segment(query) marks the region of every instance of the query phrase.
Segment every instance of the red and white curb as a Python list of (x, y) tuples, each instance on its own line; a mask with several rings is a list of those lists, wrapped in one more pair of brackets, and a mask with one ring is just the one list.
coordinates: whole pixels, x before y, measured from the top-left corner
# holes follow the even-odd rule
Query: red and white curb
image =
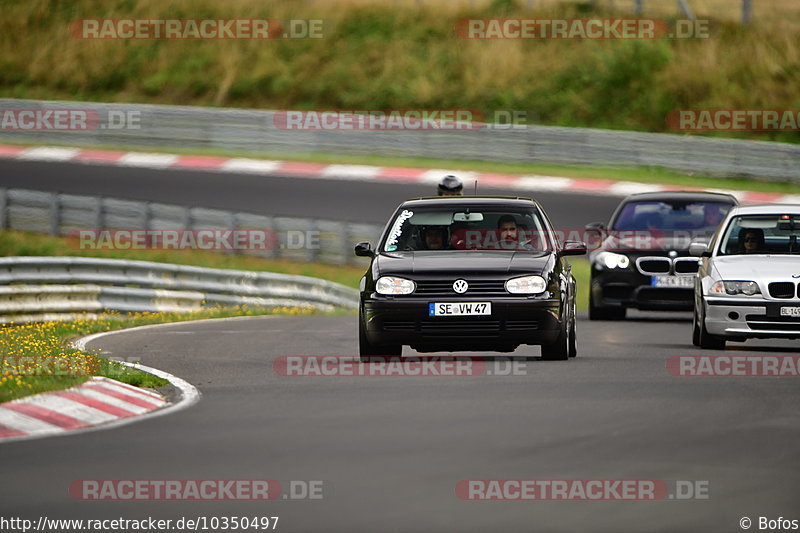
[[(156, 169), (174, 169), (321, 179), (366, 181), (389, 183), (422, 183), (434, 185), (445, 175), (452, 174), (461, 177), (468, 189), (476, 179), (480, 187), (513, 189), (521, 191), (575, 193), (623, 197), (633, 193), (681, 190), (705, 190), (701, 188), (598, 179), (587, 179), (550, 176), (473, 172), (457, 170), (431, 169), (312, 163), (242, 158), (134, 152), (56, 147), (26, 147), (0, 144), (0, 158), (33, 161), (85, 163)], [(741, 203), (800, 203), (800, 195), (721, 189), (714, 188), (709, 190), (733, 194)]]
[[(51, 436), (60, 436), (115, 427), (175, 412), (191, 406), (200, 400), (200, 391), (188, 382), (165, 371), (139, 364), (119, 361), (123, 365), (133, 367), (166, 380), (180, 391), (180, 398), (174, 402), (170, 402), (160, 394), (103, 377), (94, 377), (85, 383), (67, 390), (42, 393), (0, 404), (0, 443)], [(76, 340), (72, 346), (85, 351), (88, 343), (105, 336), (139, 329), (169, 326), (175, 323), (166, 323), (142, 326), (93, 334)]]
[(42, 393), (0, 404), (0, 440), (17, 437), (37, 437), (86, 428), (141, 415), (162, 408), (168, 404), (167, 400), (159, 394), (108, 378), (95, 376), (81, 385), (65, 390)]

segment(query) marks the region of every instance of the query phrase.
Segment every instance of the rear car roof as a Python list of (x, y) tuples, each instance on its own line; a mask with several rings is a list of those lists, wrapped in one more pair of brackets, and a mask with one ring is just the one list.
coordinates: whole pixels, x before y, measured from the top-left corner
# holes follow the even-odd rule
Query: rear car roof
[(626, 197), (623, 201), (623, 203), (634, 201), (650, 201), (673, 200), (716, 202), (721, 202), (728, 203), (732, 205), (738, 205), (737, 199), (731, 194), (706, 191), (659, 191), (657, 192), (646, 192), (633, 194)]
[(444, 206), (451, 205), (456, 207), (466, 204), (474, 204), (494, 206), (508, 206), (529, 207), (538, 206), (538, 202), (530, 198), (522, 197), (480, 196), (437, 196), (435, 197), (426, 197), (411, 199), (403, 202), (402, 207), (440, 205)]

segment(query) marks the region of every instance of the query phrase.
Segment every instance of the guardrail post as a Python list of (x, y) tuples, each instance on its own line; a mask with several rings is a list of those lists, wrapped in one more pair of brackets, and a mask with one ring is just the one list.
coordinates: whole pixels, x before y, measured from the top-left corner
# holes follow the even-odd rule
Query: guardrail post
[(7, 228), (7, 188), (0, 188), (0, 230)]
[[(321, 243), (319, 240), (320, 234), (319, 225), (315, 219), (311, 219), (309, 226), (309, 229), (304, 239), (304, 244), (307, 251), (307, 262), (316, 262), (319, 260)], [(316, 245), (312, 245), (312, 242), (316, 242)]]
[(94, 217), (94, 225), (96, 230), (100, 230), (104, 229), (104, 218), (103, 199), (102, 195), (96, 198)]
[(346, 265), (350, 262), (350, 256), (353, 252), (349, 249), (350, 247), (350, 222), (344, 222), (340, 225), (342, 226), (341, 233), (341, 242), (340, 246), (342, 253), (342, 257), (341, 264)]
[(192, 223), (191, 208), (187, 207), (183, 207), (183, 213), (181, 219), (182, 229), (187, 230), (192, 230)]
[(643, 12), (643, 0), (635, 0), (635, 11), (637, 15), (641, 15)]
[(143, 230), (147, 230), (151, 229), (152, 215), (152, 211), (150, 202), (143, 202), (142, 211), (142, 222), (141, 222)]
[(691, 8), (686, 0), (677, 0), (680, 8), (686, 17), (692, 20), (696, 18)]
[[(233, 212), (229, 212), (227, 215), (227, 224), (228, 228), (232, 231), (236, 231), (238, 226), (238, 218), (237, 214)], [(231, 250), (226, 250), (225, 253), (230, 254), (241, 254), (241, 251), (237, 249), (233, 249)]]
[(49, 234), (53, 236), (59, 236), (60, 208), (60, 202), (59, 193), (51, 193), (50, 202)]
[(742, 25), (748, 25), (751, 19), (752, 13), (752, 0), (742, 0)]

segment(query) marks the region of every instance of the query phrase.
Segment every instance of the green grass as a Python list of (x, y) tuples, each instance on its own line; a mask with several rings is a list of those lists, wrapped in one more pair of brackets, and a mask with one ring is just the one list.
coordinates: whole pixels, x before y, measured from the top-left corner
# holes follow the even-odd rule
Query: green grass
[(140, 313), (125, 315), (110, 313), (101, 318), (85, 318), (69, 321), (56, 321), (0, 326), (0, 402), (9, 401), (33, 394), (69, 388), (83, 383), (91, 376), (104, 376), (139, 387), (155, 388), (169, 384), (166, 380), (132, 367), (126, 366), (97, 354), (75, 348), (69, 343), (79, 337), (95, 333), (151, 324), (237, 316), (256, 316), (268, 314), (310, 314), (313, 310), (296, 308), (272, 308), (266, 309), (237, 307), (204, 310), (196, 313)]
[[(265, 309), (236, 307), (204, 310), (196, 313), (140, 313), (128, 315), (109, 314), (101, 318), (50, 322), (39, 324), (23, 324), (0, 327), (0, 402), (12, 400), (26, 395), (72, 387), (81, 383), (93, 375), (107, 376), (140, 387), (157, 387), (167, 383), (160, 378), (87, 352), (76, 350), (68, 345), (68, 341), (89, 334), (149, 324), (235, 316), (254, 316), (268, 314), (303, 314), (312, 312), (306, 309), (292, 308)], [(326, 279), (356, 288), (365, 268), (267, 260), (248, 256), (196, 251), (82, 251), (74, 249), (68, 239), (17, 231), (0, 231), (0, 256), (85, 256), (145, 260), (217, 268), (264, 271), (311, 276)], [(19, 362), (28, 363), (19, 368)]]
[[(758, 16), (774, 1), (755, 2), (755, 20), (743, 27), (729, 16), (741, 2), (728, 0), (729, 10), (708, 9), (701, 12), (710, 19), (711, 37), (706, 39), (577, 41), (565, 40), (468, 40), (457, 38), (453, 26), (463, 18), (579, 18), (631, 16), (626, 2), (592, 4), (588, 0), (550, 3), (503, 0), (472, 2), (380, 2), (248, 0), (221, 2), (214, 0), (74, 0), (69, 2), (4, 0), (0, 32), (0, 97), (224, 106), (269, 109), (476, 109), (491, 117), (494, 111), (522, 110), (542, 124), (666, 132), (665, 116), (673, 109), (797, 109), (800, 105), (797, 89), (800, 84), (798, 10), (781, 9), (779, 18)], [(73, 38), (68, 30), (71, 21), (84, 18), (231, 18), (322, 19), (324, 38), (296, 40), (98, 40)], [(747, 133), (738, 137), (799, 142), (800, 134), (794, 133)], [(672, 24), (679, 15), (674, 11), (657, 14)], [(797, 2), (780, 0), (787, 7)]]
[(572, 272), (576, 280), (577, 286), (577, 307), (579, 311), (587, 311), (588, 307), (590, 283), (590, 264), (587, 258), (571, 258), (569, 262), (572, 266)]
[(349, 287), (357, 288), (360, 279), (366, 269), (367, 261), (364, 259), (364, 266), (340, 266), (264, 259), (252, 256), (228, 254), (221, 252), (161, 250), (81, 250), (71, 239), (18, 231), (0, 231), (0, 256), (73, 256), (152, 261), (214, 268), (274, 272), (288, 274), (310, 276), (340, 283)]

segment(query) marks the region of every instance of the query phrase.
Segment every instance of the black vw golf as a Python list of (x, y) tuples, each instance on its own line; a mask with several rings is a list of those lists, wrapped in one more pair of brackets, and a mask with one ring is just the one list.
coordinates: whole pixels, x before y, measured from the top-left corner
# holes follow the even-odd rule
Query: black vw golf
[(538, 203), (528, 198), (487, 197), (438, 197), (409, 200), (399, 206), (384, 230), (376, 249), (366, 242), (356, 245), (356, 255), (372, 257), (371, 263), (360, 284), (359, 342), (362, 359), (377, 355), (400, 355), (403, 344), (421, 352), (482, 350), (508, 352), (523, 344), (542, 345), (542, 358), (563, 360), (576, 355), (575, 281), (565, 256), (586, 254), (586, 245), (579, 242), (556, 243), (551, 223)]

